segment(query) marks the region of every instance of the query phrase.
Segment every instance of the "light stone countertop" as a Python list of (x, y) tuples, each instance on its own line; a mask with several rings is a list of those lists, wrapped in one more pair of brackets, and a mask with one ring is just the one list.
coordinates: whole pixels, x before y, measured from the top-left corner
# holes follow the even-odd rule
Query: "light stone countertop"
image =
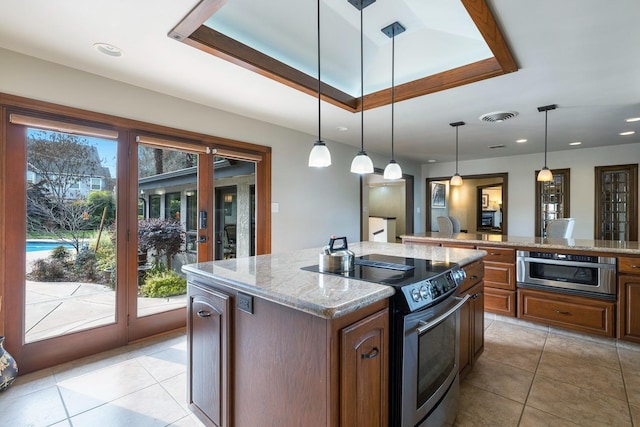
[(542, 250), (564, 250), (568, 249), (617, 254), (624, 254), (640, 256), (640, 246), (639, 242), (578, 239), (550, 238), (532, 237), (507, 236), (498, 234), (480, 233), (458, 233), (448, 234), (436, 232), (428, 232), (409, 235), (404, 235), (400, 236), (405, 243), (409, 240), (426, 242), (435, 240), (459, 243), (468, 243), (474, 245), (479, 245), (486, 244), (498, 246), (520, 248), (520, 247), (535, 248)]
[[(327, 319), (337, 318), (395, 294), (393, 287), (329, 274), (323, 274), (304, 270), (300, 268), (318, 264), (322, 247), (289, 252), (184, 265), (182, 269), (193, 279), (192, 275), (196, 275), (205, 284), (210, 279), (236, 290)], [(486, 256), (486, 252), (474, 250), (417, 245), (407, 245), (395, 243), (360, 242), (349, 244), (349, 248), (358, 256), (369, 254), (379, 254), (451, 262), (464, 265)]]

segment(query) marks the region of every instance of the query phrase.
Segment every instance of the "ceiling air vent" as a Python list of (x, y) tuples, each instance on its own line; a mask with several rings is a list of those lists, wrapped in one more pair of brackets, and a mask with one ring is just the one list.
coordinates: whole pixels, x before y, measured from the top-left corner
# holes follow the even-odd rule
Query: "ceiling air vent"
[(503, 144), (499, 144), (495, 145), (492, 145), (487, 148), (491, 149), (496, 149), (505, 148), (505, 145)]
[(517, 116), (519, 112), (511, 111), (500, 111), (496, 112), (493, 112), (485, 114), (479, 117), (479, 119), (486, 122), (495, 123), (499, 123), (513, 118)]

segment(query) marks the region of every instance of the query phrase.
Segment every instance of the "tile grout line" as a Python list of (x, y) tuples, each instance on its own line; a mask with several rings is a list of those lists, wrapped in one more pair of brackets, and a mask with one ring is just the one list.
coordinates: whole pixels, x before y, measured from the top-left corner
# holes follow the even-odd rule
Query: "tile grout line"
[(518, 427), (521, 423), (526, 409), (528, 400), (540, 365), (549, 336), (549, 332), (547, 329), (545, 336), (545, 340), (542, 347), (538, 361), (536, 365), (530, 385), (525, 398), (519, 420), (518, 421)]
[(616, 344), (616, 353), (618, 357), (618, 361), (620, 368), (622, 379), (624, 389), (627, 403), (628, 414), (631, 422), (631, 426), (634, 426), (633, 414), (629, 394), (627, 390), (627, 382), (625, 376), (625, 372), (623, 368), (619, 347)]

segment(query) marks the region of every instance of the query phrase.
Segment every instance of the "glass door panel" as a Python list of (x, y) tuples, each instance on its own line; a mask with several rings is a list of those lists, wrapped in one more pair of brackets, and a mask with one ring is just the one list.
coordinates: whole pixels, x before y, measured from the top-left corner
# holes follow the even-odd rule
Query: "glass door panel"
[(25, 329), (24, 343), (29, 343), (114, 323), (116, 319), (116, 184), (116, 141), (27, 128), (27, 133), (25, 270), (26, 274), (24, 315)]
[(255, 200), (256, 164), (252, 162), (220, 157), (216, 157), (214, 161), (215, 213), (215, 228), (214, 232), (215, 244), (215, 260), (250, 256), (255, 255), (255, 231), (256, 207)]
[(138, 144), (138, 183), (139, 205), (149, 207), (138, 220), (137, 235), (138, 264), (137, 269), (137, 317), (143, 317), (186, 308), (186, 276), (181, 270), (182, 265), (197, 261), (196, 218), (198, 173), (197, 169), (198, 155), (191, 152), (160, 148)]

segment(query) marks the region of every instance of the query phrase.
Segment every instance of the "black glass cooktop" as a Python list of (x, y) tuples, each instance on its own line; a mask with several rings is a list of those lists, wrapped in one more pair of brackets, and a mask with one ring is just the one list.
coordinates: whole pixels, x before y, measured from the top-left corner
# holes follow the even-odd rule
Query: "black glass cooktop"
[[(324, 274), (330, 274), (399, 287), (414, 284), (434, 277), (456, 266), (455, 263), (444, 262), (401, 257), (378, 254), (370, 254), (355, 258), (354, 269), (348, 272), (339, 273), (321, 272)], [(316, 272), (320, 273), (318, 264), (301, 268), (304, 270)]]

